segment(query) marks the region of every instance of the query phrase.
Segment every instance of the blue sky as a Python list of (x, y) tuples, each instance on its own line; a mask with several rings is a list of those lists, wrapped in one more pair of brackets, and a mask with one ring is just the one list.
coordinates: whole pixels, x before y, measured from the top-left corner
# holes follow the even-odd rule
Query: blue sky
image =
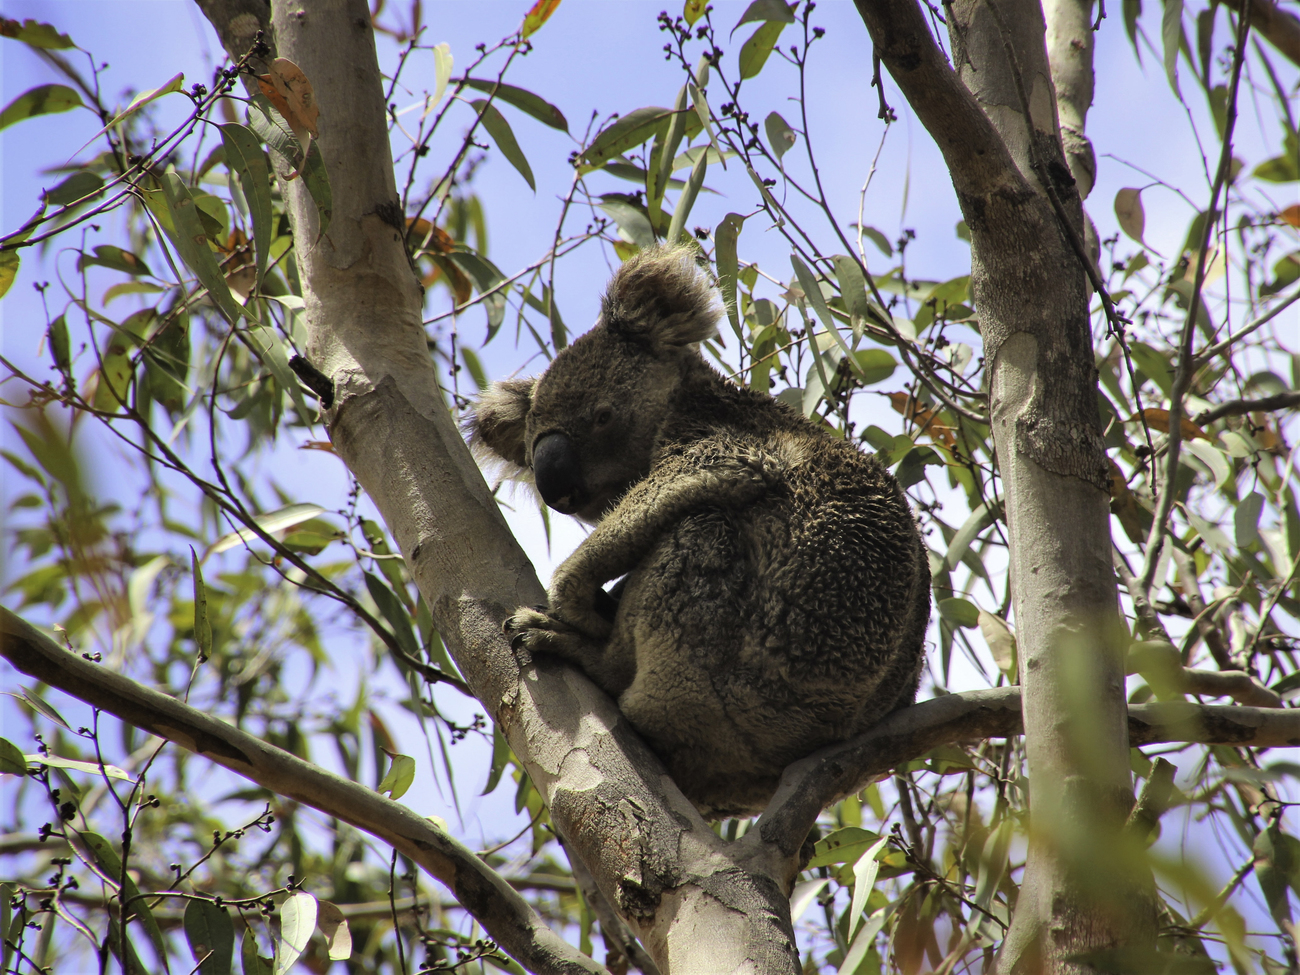
[[(590, 119), (647, 105), (670, 105), (682, 80), (677, 66), (665, 60), (655, 19), (664, 2), (565, 0), (507, 79), (557, 104), (579, 135)], [(1098, 180), (1088, 207), (1104, 238), (1118, 229), (1111, 203), (1120, 187), (1148, 185), (1140, 166), (1201, 202), (1209, 195), (1193, 125), (1210, 132), (1203, 100), (1189, 78), (1183, 85), (1191, 110), (1185, 113), (1169, 89), (1157, 54), (1145, 49), (1138, 65), (1116, 8), (1098, 35), (1096, 105), (1088, 121), (1098, 158)], [(4, 17), (48, 20), (111, 66), (103, 74), (109, 97), (152, 87), (183, 71), (187, 82), (209, 82), (221, 50), (195, 6), (172, 0), (41, 0), (0, 4)], [(884, 134), (870, 86), (871, 46), (854, 7), (846, 0), (822, 0), (812, 19), (828, 31), (816, 48), (809, 72), (809, 129), (833, 207), (843, 223), (856, 219), (859, 193)], [(900, 118), (888, 133), (864, 208), (864, 220), (894, 240), (906, 227), (917, 234), (907, 256), (913, 276), (944, 279), (969, 272), (969, 251), (953, 232), (960, 217), (948, 178), (933, 144), (890, 81), (886, 94)], [(491, 259), (508, 274), (546, 252), (572, 171), (566, 159), (577, 143), (505, 107), (537, 179), (536, 192), (493, 150), (475, 185), (488, 214)], [(0, 133), (0, 179), (3, 228), (13, 230), (33, 211), (42, 188), (62, 178), (41, 173), (72, 158), (98, 127), (89, 113), (34, 119)], [(0, 305), (0, 339), (5, 355), (22, 364), (36, 363), (46, 318), (31, 284), (67, 275), (76, 257), (53, 248), (40, 255), (27, 252), (17, 283)], [(448, 1), (424, 3), (428, 43), (448, 42), (460, 74), (480, 41), (491, 43), (515, 30), (527, 3)], [(595, 320), (598, 296), (615, 256), (591, 247), (560, 266), (561, 313), (572, 328), (582, 330)], [(282, 482), (325, 507), (340, 505), (347, 485), (333, 457), (285, 449)], [(1155, 187), (1144, 194), (1149, 242), (1164, 254), (1174, 253), (1183, 239), (1193, 210), (1173, 192)], [(510, 518), (542, 576), (582, 538), (580, 529), (556, 517), (550, 549), (521, 495), (521, 514)], [(747, 108), (756, 119), (775, 109), (794, 123), (794, 69), (773, 59), (760, 77), (746, 86)], [(726, 212), (753, 209), (754, 186), (734, 168), (729, 174), (711, 170), (708, 182), (724, 195), (701, 197), (689, 222), (713, 227)], [(55, 80), (49, 69), (19, 44), (0, 42), (0, 85), (5, 103), (33, 85)], [(1238, 155), (1253, 166), (1277, 140), (1277, 127), (1268, 105), (1245, 99), (1238, 131)], [(778, 277), (789, 278), (788, 251), (777, 235), (746, 228), (740, 251)], [(484, 354), (491, 375), (508, 375), (529, 357), (501, 337)], [(432, 56), (415, 54), (403, 79), (412, 92), (394, 99), (402, 107), (433, 83)], [(504, 832), (509, 810), (478, 806), (472, 800), (466, 818), (486, 836)], [(713, 16), (724, 37), (746, 4), (720, 0)], [(485, 332), (481, 312), (471, 311), (460, 322), (462, 340), (476, 346)], [(452, 817), (445, 800), (426, 788), (411, 795), (424, 809)], [(1159, 38), (1159, 5), (1151, 3), (1144, 24), (1149, 37)], [(596, 192), (635, 188), (601, 175), (592, 179)], [(116, 229), (111, 220), (86, 243), (114, 242)], [(867, 244), (873, 271), (885, 271), (893, 262)], [(396, 47), (380, 37), (381, 65), (394, 64)], [(747, 25), (722, 46), (735, 51), (751, 30)], [(1294, 185), (1281, 187), (1280, 206), (1294, 202)], [(175, 95), (168, 111), (182, 112), (188, 103)], [(111, 470), (112, 455), (97, 456), (100, 471)], [(466, 123), (456, 120), (445, 132), (457, 138)], [(881, 399), (881, 426), (895, 422)], [(787, 158), (796, 168), (803, 141)], [(575, 228), (590, 219), (581, 213), (571, 220)], [(1120, 253), (1137, 250), (1125, 241)]]

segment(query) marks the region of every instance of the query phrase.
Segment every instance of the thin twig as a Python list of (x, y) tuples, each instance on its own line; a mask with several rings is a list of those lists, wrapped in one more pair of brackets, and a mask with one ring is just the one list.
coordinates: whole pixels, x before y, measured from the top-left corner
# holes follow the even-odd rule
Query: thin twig
[(1240, 78), (1245, 58), (1245, 45), (1249, 29), (1251, 4), (1244, 4), (1240, 15), (1229, 90), (1227, 94), (1225, 126), (1219, 163), (1205, 217), (1205, 222), (1188, 311), (1181, 336), (1179, 358), (1171, 390), (1165, 458), (1165, 482), (1159, 496), (1145, 550), (1140, 580), (1143, 587), (1149, 590), (1157, 567), (1176, 493), (1175, 485), (1182, 442), (1183, 397), (1189, 385), (1195, 366), (1192, 347), (1195, 325), (1201, 307), (1209, 244), (1217, 219), (1217, 206), (1232, 163), (1232, 138), (1237, 116), (1236, 104)]

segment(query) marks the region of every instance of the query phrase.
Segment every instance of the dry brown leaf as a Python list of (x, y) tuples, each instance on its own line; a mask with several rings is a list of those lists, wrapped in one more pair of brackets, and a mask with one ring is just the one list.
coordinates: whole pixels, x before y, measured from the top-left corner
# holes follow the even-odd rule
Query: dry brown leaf
[(1300, 204), (1294, 204), (1287, 207), (1279, 213), (1279, 218), (1286, 223), (1294, 227), (1300, 228)]
[(935, 442), (951, 449), (956, 447), (957, 440), (955, 428), (941, 421), (938, 413), (917, 401), (911, 394), (903, 392), (895, 392), (887, 394), (894, 409), (918, 425), (918, 434), (926, 434)]
[[(1148, 408), (1129, 417), (1127, 422), (1139, 422), (1145, 416), (1147, 427), (1167, 434), (1169, 430), (1169, 411), (1156, 408)], [(1207, 441), (1211, 439), (1200, 427), (1184, 416), (1181, 420), (1180, 426), (1184, 438), (1198, 437)]]
[(408, 218), (408, 235), (411, 242), (419, 249), (445, 254), (454, 250), (456, 245), (455, 239), (443, 229), (422, 218)]
[(338, 454), (330, 441), (309, 440), (300, 445), (298, 449), (311, 450), (317, 450), (334, 454)]
[[(285, 58), (276, 58), (270, 65), (268, 74), (258, 77), (259, 84), (263, 91), (294, 129), (297, 136), (300, 128), (309, 132), (312, 138), (318, 138), (317, 119), (319, 115), (319, 109), (315, 102), (313, 88), (307, 77), (295, 63)], [(266, 90), (269, 83), (271, 91)]]

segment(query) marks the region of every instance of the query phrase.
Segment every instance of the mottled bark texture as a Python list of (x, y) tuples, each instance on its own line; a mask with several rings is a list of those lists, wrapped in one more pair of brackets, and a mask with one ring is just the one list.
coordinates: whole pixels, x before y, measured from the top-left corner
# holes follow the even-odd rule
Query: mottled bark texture
[[(443, 400), (421, 325), (422, 294), (407, 257), (389, 147), (382, 83), (366, 4), (360, 0), (296, 3), (278, 1), (271, 6), (274, 49), (300, 67), (312, 82), (319, 112), (320, 141), (335, 205), (327, 234), (318, 235), (316, 210), (300, 180), (283, 185), (295, 233), (295, 254), (303, 285), (311, 364), (333, 381), (336, 401), (325, 417), (334, 446), (383, 514), (466, 681), (495, 718), (544, 797), (569, 850), (585, 862), (602, 893), (628, 922), (664, 972), (798, 972), (787, 894), (797, 865), (754, 838), (747, 844), (726, 844), (697, 815), (606, 696), (574, 669), (553, 664), (520, 668), (500, 630), (503, 620), (518, 606), (544, 603), (545, 592), (508, 529)], [(242, 53), (228, 23), (213, 21), (230, 54)], [(214, 3), (215, 10), (248, 11)]]
[[(938, 47), (915, 0), (859, 0), (857, 5), (883, 61), (943, 153), (972, 236), (972, 284), (988, 366), (991, 417), (1006, 505), (1033, 815), (1029, 858), (1013, 923), (999, 960), (999, 971), (1087, 971), (1069, 957), (1101, 948), (1153, 945), (1155, 918), (1149, 878), (1122, 840), (1122, 827), (1132, 805), (1120, 622), (1110, 554), (1109, 520), (1084, 267), (1069, 237), (1084, 238), (1084, 215), (1071, 163), (1089, 178), (1086, 151), (1068, 160), (1062, 142), (1042, 9), (1032, 0), (965, 0), (946, 6), (955, 71)], [(1058, 60), (1067, 75), (1068, 123), (1081, 132), (1091, 88), (1087, 52), (1069, 44), (1087, 10), (1082, 5), (1053, 15)]]

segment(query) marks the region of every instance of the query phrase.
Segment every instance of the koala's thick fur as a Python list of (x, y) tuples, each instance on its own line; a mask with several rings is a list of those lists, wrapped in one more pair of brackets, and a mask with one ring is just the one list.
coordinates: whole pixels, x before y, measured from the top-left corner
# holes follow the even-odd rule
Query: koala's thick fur
[[(617, 701), (628, 720), (659, 754), (682, 791), (709, 817), (758, 812), (770, 798), (785, 766), (822, 746), (863, 731), (916, 696), (930, 607), (928, 559), (907, 501), (893, 476), (850, 444), (768, 396), (735, 386), (704, 363), (697, 344), (714, 335), (720, 312), (713, 291), (684, 248), (645, 251), (624, 264), (611, 281), (597, 326), (558, 354), (541, 378), (499, 382), (484, 394), (469, 424), (472, 440), (507, 463), (511, 476), (532, 480), (548, 506), (596, 524), (590, 535), (554, 574), (546, 613), (523, 607), (506, 626), (532, 655), (553, 654), (574, 662)], [(627, 574), (612, 598), (601, 587)]]

